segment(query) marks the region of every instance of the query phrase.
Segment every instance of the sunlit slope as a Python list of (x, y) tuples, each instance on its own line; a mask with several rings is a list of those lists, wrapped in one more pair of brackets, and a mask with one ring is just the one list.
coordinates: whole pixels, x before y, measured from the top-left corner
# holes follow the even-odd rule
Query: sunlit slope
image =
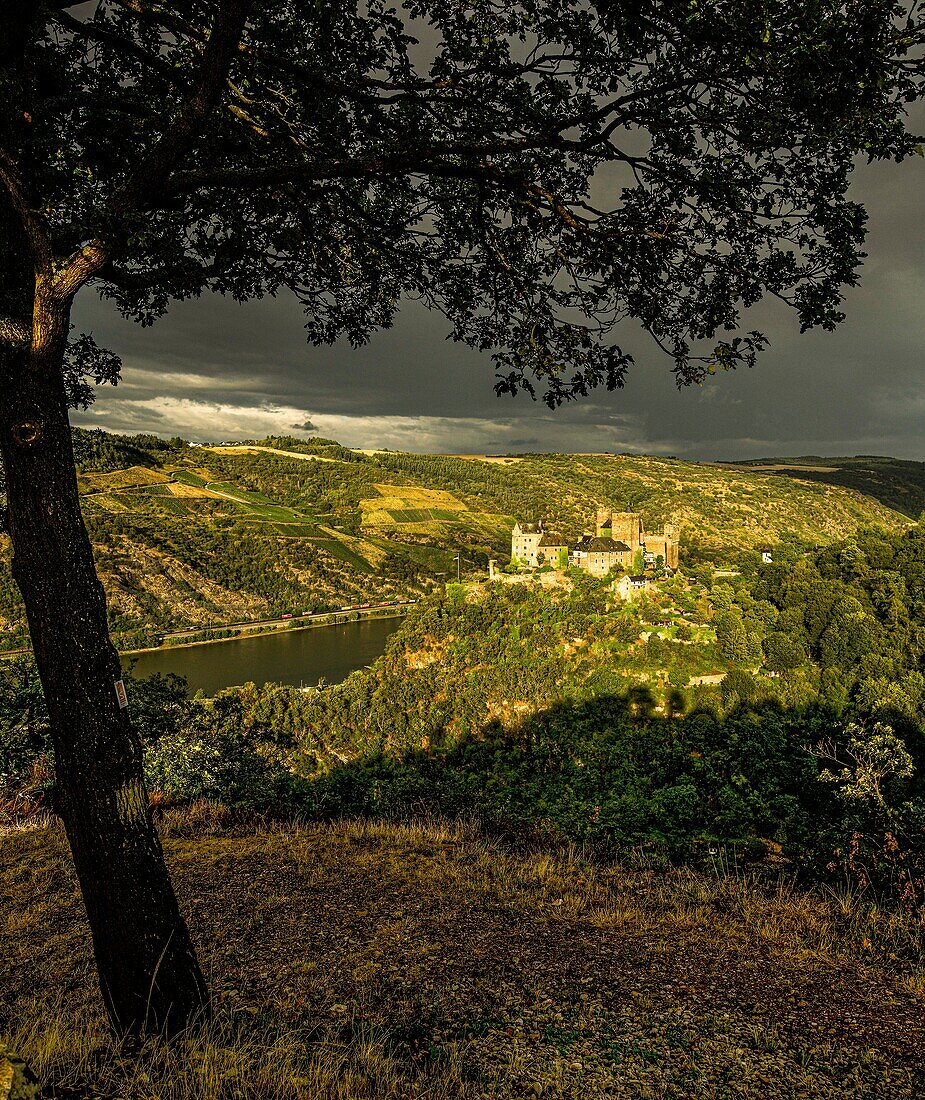
[[(424, 592), (450, 570), (452, 555), (436, 546), (404, 544), (361, 529), (359, 499), (371, 490), (371, 481), (358, 464), (339, 460), (308, 462), (298, 456), (240, 452), (228, 455), (183, 447), (139, 455), (133, 447), (132, 464), (116, 469), (82, 469), (78, 479), (84, 513), (94, 546), (98, 570), (107, 592), (112, 630), (123, 649), (155, 643), (159, 631), (181, 627), (201, 627), (304, 610), (323, 611), (358, 602), (379, 602)], [(9, 649), (28, 644), (24, 611), (11, 577), (9, 541), (0, 535), (0, 647)]]
[(785, 477), (853, 488), (916, 520), (925, 510), (925, 462), (878, 456), (861, 455), (852, 457), (828, 457), (812, 456), (751, 460), (746, 464), (749, 468)]
[(377, 495), (360, 501), (363, 527), (371, 530), (420, 536), (438, 541), (442, 539), (469, 542), (475, 537), (485, 540), (490, 546), (503, 548), (510, 539), (511, 517), (467, 505), (460, 496), (444, 490), (386, 484), (375, 484)]
[[(865, 525), (903, 526), (907, 517), (858, 490), (741, 466), (687, 463), (663, 458), (593, 454), (504, 456), (456, 456), (354, 451), (328, 440), (275, 439), (227, 447), (190, 447), (178, 441), (78, 433), (81, 496), (101, 575), (109, 596), (113, 628), (122, 646), (149, 643), (161, 629), (201, 626), (292, 611), (315, 610), (424, 592), (455, 570), (454, 555), (461, 553), (463, 570), (484, 569), (489, 557), (508, 558), (512, 521), (545, 519), (567, 542), (578, 538), (600, 505), (641, 512), (649, 529), (670, 520), (682, 525), (682, 562), (735, 568), (743, 552), (785, 541), (814, 545), (836, 540)], [(9, 573), (9, 543), (0, 536), (0, 645), (10, 649), (26, 641), (24, 614)]]
[(471, 509), (529, 520), (544, 518), (565, 539), (577, 538), (592, 520), (599, 503), (618, 510), (639, 511), (650, 529), (670, 520), (679, 524), (692, 560), (704, 560), (716, 565), (731, 564), (740, 552), (790, 539), (816, 545), (844, 537), (861, 526), (873, 524), (892, 528), (906, 524), (906, 517), (858, 490), (819, 483), (786, 479), (750, 468), (683, 462), (671, 459), (612, 455), (530, 455), (502, 463), (489, 456), (425, 456), (388, 454), (375, 457), (387, 467), (424, 485), (448, 488)]

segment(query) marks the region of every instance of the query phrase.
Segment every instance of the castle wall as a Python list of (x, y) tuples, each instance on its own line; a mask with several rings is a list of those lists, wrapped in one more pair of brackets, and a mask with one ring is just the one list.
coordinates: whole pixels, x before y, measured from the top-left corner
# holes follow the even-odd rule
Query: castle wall
[(595, 533), (597, 537), (611, 537), (611, 523), (612, 513), (609, 509), (603, 508), (598, 508), (596, 518)]
[(672, 570), (677, 570), (679, 565), (679, 537), (678, 528), (672, 524), (666, 524), (662, 533), (655, 535), (646, 535), (646, 552), (656, 558), (661, 556), (666, 567)]
[(678, 541), (662, 536), (646, 535), (646, 553), (652, 555), (653, 559), (661, 557), (665, 566), (672, 570), (677, 570), (679, 558), (678, 551)]

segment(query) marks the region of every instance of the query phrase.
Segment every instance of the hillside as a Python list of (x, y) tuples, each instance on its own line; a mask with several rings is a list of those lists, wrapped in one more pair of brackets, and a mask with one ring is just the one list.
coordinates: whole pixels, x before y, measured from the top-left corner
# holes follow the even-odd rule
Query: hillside
[[(226, 689), (213, 699), (150, 698), (150, 686), (131, 684), (143, 714), (165, 716), (146, 730), (149, 787), (173, 799), (207, 798), (323, 818), (333, 813), (402, 819), (423, 813), (483, 822), (508, 835), (555, 835), (572, 841), (698, 859), (705, 845), (722, 843), (759, 860), (776, 851), (805, 876), (840, 890), (847, 880), (885, 896), (925, 898), (925, 847), (919, 814), (925, 798), (925, 602), (925, 526), (900, 535), (861, 534), (849, 541), (706, 588), (677, 575), (652, 585), (645, 596), (624, 604), (606, 581), (576, 575), (568, 585), (544, 586), (540, 578), (456, 586), (413, 607), (374, 664), (319, 692), (274, 683)], [(892, 778), (871, 806), (860, 763), (893, 746), (878, 766)], [(8, 709), (12, 729), (30, 721), (30, 694), (19, 688), (20, 703)], [(12, 761), (8, 771), (29, 781), (29, 758)], [(901, 854), (877, 840), (885, 832), (901, 837)], [(820, 777), (836, 753), (839, 779)]]
[(597, 504), (608, 503), (616, 508), (641, 512), (650, 530), (672, 519), (682, 527), (682, 546), (689, 564), (731, 565), (746, 551), (787, 540), (812, 545), (834, 541), (867, 524), (899, 525), (904, 518), (860, 492), (827, 486), (787, 482), (761, 472), (657, 457), (607, 454), (529, 455), (515, 457), (386, 455), (376, 454), (376, 460), (431, 487), (450, 485), (463, 500), (525, 519), (544, 518), (571, 542), (593, 519)]
[[(906, 518), (858, 490), (783, 478), (763, 471), (638, 456), (597, 455), (455, 456), (351, 451), (330, 440), (277, 439), (233, 446), (197, 447), (147, 436), (119, 437), (78, 431), (79, 484), (100, 573), (110, 599), (112, 628), (122, 648), (153, 643), (158, 631), (339, 606), (429, 591), (455, 570), (454, 555), (461, 552), (465, 569), (483, 570), (489, 557), (507, 560), (512, 519), (547, 518), (569, 541), (578, 537), (600, 503), (640, 511), (651, 528), (671, 519), (682, 524), (682, 562), (732, 566), (763, 543), (803, 546), (830, 542), (866, 525), (903, 526)], [(25, 618), (9, 573), (9, 542), (0, 536), (0, 630), (5, 648), (26, 644)]]
[(830, 457), (805, 456), (797, 458), (775, 458), (751, 460), (736, 464), (766, 473), (812, 482), (850, 488), (872, 497), (891, 509), (916, 519), (925, 511), (925, 463), (879, 456)]
[(851, 900), (803, 893), (782, 884), (765, 888), (743, 876), (586, 863), (574, 855), (515, 853), (460, 827), (352, 823), (261, 831), (223, 826), (220, 813), (202, 808), (164, 816), (165, 853), (218, 1001), (217, 1019), (202, 1035), (165, 1048), (152, 1042), (128, 1058), (113, 1047), (100, 1012), (87, 933), (63, 834), (51, 827), (0, 836), (0, 894), (5, 898), (0, 933), (5, 979), (0, 988), (0, 1040), (30, 1058), (52, 1097), (182, 1100), (467, 1100), (805, 1097), (820, 1100), (920, 1096), (925, 1085), (925, 1051), (921, 1039), (923, 973), (902, 921)]

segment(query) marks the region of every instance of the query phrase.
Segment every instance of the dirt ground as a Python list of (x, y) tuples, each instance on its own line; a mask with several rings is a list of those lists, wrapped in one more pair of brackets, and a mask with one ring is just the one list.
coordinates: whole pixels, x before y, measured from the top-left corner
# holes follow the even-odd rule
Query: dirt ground
[[(165, 841), (170, 867), (222, 1014), (315, 1050), (336, 1048), (348, 1062), (372, 1034), (390, 1070), (358, 1072), (355, 1086), (313, 1085), (281, 1072), (274, 1095), (611, 1098), (702, 1097), (900, 1098), (925, 1093), (925, 1024), (921, 976), (910, 956), (875, 944), (843, 905), (784, 888), (763, 890), (737, 879), (594, 866), (577, 858), (513, 853), (461, 829), (353, 824), (265, 831), (175, 828)], [(190, 1087), (128, 1084), (111, 1065), (96, 1076), (104, 1037), (80, 1048), (87, 1064), (74, 1068), (46, 1033), (49, 1019), (102, 1035), (89, 938), (62, 834), (49, 827), (0, 837), (0, 1041), (30, 1042), (52, 1096), (198, 1096), (195, 1063), (181, 1064)], [(254, 1090), (239, 1081), (228, 1097), (260, 1096), (254, 1076)]]

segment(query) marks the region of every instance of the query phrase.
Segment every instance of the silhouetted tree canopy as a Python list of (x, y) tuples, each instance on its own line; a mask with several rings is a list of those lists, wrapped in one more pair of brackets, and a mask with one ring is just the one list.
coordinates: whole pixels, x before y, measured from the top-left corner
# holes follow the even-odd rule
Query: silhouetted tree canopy
[[(396, 8), (384, 3), (102, 0), (92, 4), (45, 4), (33, 8), (21, 78), (4, 88), (2, 177), (26, 217), (37, 263), (64, 294), (89, 281), (127, 316), (151, 324), (175, 300), (217, 289), (240, 299), (291, 290), (304, 306), (309, 339), (362, 341), (391, 321), (402, 296), (417, 298), (446, 315), (454, 338), (494, 353), (502, 393), (542, 386), (549, 404), (624, 380), (632, 351), (615, 342), (618, 323), (632, 317), (669, 353), (680, 384), (701, 380), (707, 371), (753, 363), (764, 338), (740, 329), (743, 309), (771, 294), (793, 305), (803, 329), (837, 325), (843, 288), (856, 282), (867, 218), (845, 192), (857, 159), (902, 159), (916, 147), (905, 125), (905, 107), (922, 93), (923, 7), (872, 0), (759, 0), (747, 4), (690, 0), (494, 3), (410, 2)], [(89, 345), (81, 345), (73, 362), (97, 380), (113, 377), (112, 361), (94, 367)]]

